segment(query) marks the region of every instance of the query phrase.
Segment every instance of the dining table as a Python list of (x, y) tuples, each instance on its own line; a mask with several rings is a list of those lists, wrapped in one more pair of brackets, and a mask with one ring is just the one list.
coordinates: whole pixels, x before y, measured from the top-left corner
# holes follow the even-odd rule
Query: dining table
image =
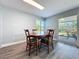
[(31, 34), (26, 37), (32, 37), (39, 38), (50, 37), (52, 36), (48, 34)]

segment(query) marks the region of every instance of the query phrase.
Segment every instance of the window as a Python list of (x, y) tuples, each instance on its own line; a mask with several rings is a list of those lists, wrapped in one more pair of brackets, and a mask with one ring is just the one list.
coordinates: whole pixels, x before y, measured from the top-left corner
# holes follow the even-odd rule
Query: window
[(45, 21), (43, 20), (38, 19), (37, 21), (36, 19), (36, 24), (37, 34), (44, 34), (44, 27)]
[(72, 16), (64, 18), (59, 19), (59, 35), (67, 36), (67, 33), (68, 31), (71, 36), (73, 31), (74, 34), (75, 33), (77, 32), (77, 15), (73, 15), (75, 16)]

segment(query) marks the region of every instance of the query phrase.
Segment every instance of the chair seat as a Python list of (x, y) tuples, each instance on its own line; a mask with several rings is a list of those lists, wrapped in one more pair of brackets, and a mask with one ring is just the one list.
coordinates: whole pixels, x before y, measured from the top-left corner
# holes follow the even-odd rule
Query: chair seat
[(32, 38), (31, 41), (32, 42), (36, 42), (37, 41), (36, 38)]
[(41, 41), (41, 43), (49, 44), (48, 43), (48, 39), (47, 38), (43, 38)]
[(35, 44), (40, 43), (41, 40), (39, 39), (37, 43), (37, 39), (36, 38), (32, 38), (31, 41), (31, 43), (29, 42), (26, 44), (31, 44), (31, 47), (32, 46), (37, 45)]

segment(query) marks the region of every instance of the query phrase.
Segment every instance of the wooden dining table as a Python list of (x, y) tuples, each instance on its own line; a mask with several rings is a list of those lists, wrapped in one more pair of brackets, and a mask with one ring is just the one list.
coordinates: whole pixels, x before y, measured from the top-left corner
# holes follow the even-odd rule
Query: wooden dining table
[(46, 38), (50, 39), (48, 38), (52, 36), (48, 34), (31, 34), (28, 36), (26, 37), (32, 37), (36, 38), (37, 44), (38, 44), (39, 39), (43, 40), (41, 39)]
[(44, 37), (42, 38), (47, 37), (51, 37), (51, 35), (47, 34), (31, 34), (26, 37), (31, 37), (40, 38)]
[[(29, 33), (29, 32), (28, 28), (26, 31), (25, 29), (26, 39), (27, 41), (26, 42), (27, 44), (26, 49), (26, 51), (28, 47), (29, 49), (29, 54), (30, 56), (31, 48), (32, 47), (33, 47), (37, 50), (36, 51), (39, 49), (40, 51), (40, 47), (43, 46), (47, 47), (47, 50), (49, 54), (50, 43), (52, 46), (52, 48), (54, 48), (53, 43), (53, 38), (54, 30), (50, 30), (52, 29), (48, 30), (45, 34), (35, 34), (38, 32), (35, 32), (36, 30), (32, 32)], [(37, 53), (36, 54), (37, 56)]]

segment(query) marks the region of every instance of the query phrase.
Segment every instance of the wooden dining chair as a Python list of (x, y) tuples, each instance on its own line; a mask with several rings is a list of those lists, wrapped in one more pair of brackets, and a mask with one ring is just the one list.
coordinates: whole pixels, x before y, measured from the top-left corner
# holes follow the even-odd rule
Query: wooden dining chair
[(45, 45), (47, 48), (49, 54), (49, 52), (50, 42), (52, 44), (52, 48), (54, 48), (53, 45), (53, 40), (54, 30), (50, 29), (49, 30), (48, 28), (47, 33), (48, 31), (47, 36), (43, 37), (41, 40), (41, 44)]
[(54, 30), (52, 29), (48, 29), (48, 33), (50, 36), (49, 40), (50, 38), (50, 42), (52, 46), (53, 49), (54, 47), (53, 46), (53, 42)]
[(27, 29), (25, 30), (23, 31), (25, 31), (26, 39), (26, 51), (29, 50), (29, 56), (30, 56), (32, 48), (35, 48), (36, 52), (36, 56), (37, 54), (37, 38), (33, 36), (30, 36), (29, 30)]
[[(40, 53), (41, 44), (41, 40), (39, 36), (38, 39), (38, 49)], [(37, 30), (38, 29), (32, 29), (33, 34), (34, 34), (38, 35)]]

